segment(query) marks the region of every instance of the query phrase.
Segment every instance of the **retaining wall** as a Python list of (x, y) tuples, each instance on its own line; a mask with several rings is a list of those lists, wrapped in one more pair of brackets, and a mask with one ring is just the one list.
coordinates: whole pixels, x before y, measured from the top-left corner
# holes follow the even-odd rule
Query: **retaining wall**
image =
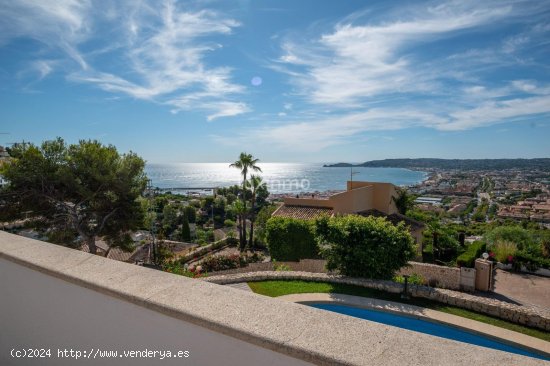
[(227, 270), (224, 271), (210, 272), (208, 276), (213, 276), (222, 275), (244, 273), (266, 271), (274, 271), (278, 266), (285, 265), (293, 271), (309, 272), (316, 273), (327, 273), (325, 260), (307, 259), (303, 259), (298, 262), (267, 262), (251, 263), (245, 267)]
[(399, 272), (400, 275), (409, 275), (416, 274), (420, 275), (432, 286), (456, 290), (460, 290), (460, 268), (454, 267), (449, 267), (417, 262), (409, 262), (409, 266), (403, 267)]
[(201, 259), (204, 256), (215, 251), (218, 251), (230, 245), (228, 244), (226, 239), (222, 239), (222, 240), (200, 247), (184, 256), (181, 256), (178, 260), (184, 263)]
[[(461, 289), (461, 273), (460, 268), (455, 268), (417, 262), (409, 262), (409, 266), (403, 268), (397, 273), (401, 275), (410, 275), (414, 273), (421, 275), (428, 283), (433, 284), (434, 287), (438, 287), (456, 290)], [(325, 260), (309, 259), (303, 259), (298, 262), (278, 262), (274, 263), (270, 262), (252, 263), (246, 267), (209, 273), (210, 276), (265, 271), (275, 271), (277, 266), (284, 265), (294, 271), (317, 273), (328, 273)]]

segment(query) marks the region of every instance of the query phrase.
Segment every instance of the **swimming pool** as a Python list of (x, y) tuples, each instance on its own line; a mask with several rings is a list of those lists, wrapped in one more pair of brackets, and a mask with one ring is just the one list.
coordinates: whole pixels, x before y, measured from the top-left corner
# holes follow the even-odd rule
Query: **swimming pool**
[(503, 342), (477, 334), (471, 333), (467, 331), (440, 323), (436, 323), (403, 315), (392, 313), (368, 309), (342, 305), (322, 303), (315, 304), (306, 304), (316, 308), (330, 311), (376, 322), (431, 335), (489, 348), (550, 361), (550, 358), (535, 353), (516, 346), (512, 346)]

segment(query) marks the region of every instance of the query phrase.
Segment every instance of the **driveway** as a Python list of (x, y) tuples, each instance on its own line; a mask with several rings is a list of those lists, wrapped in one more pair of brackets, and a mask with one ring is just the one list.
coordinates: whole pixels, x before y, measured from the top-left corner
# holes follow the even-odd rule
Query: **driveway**
[(550, 278), (533, 275), (514, 273), (497, 269), (494, 278), (494, 292), (526, 305), (533, 305), (550, 311)]

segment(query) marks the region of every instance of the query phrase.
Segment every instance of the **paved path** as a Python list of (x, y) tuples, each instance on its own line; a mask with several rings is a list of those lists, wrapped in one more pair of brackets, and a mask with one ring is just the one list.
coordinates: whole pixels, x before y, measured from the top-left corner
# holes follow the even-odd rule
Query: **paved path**
[(241, 282), (243, 283), (239, 283), (231, 284), (227, 285), (227, 286), (235, 288), (246, 291), (251, 292), (253, 292), (252, 291), (246, 282)]
[(526, 305), (533, 305), (550, 311), (550, 278), (533, 275), (514, 273), (497, 269), (495, 274), (494, 283), (494, 293), (507, 297), (520, 303)]

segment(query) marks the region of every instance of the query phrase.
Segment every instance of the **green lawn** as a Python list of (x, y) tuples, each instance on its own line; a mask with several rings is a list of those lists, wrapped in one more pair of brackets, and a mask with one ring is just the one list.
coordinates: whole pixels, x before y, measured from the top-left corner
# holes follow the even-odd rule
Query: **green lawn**
[(383, 291), (350, 285), (300, 281), (265, 281), (261, 282), (249, 282), (248, 284), (252, 290), (256, 293), (272, 297), (276, 297), (290, 294), (307, 293), (336, 293), (373, 298), (397, 302), (406, 303), (432, 309), (478, 321), (521, 333), (550, 342), (550, 333), (540, 330), (520, 325), (479, 313), (429, 300), (420, 298), (412, 298), (408, 301), (401, 299), (400, 294), (396, 294), (388, 293)]

